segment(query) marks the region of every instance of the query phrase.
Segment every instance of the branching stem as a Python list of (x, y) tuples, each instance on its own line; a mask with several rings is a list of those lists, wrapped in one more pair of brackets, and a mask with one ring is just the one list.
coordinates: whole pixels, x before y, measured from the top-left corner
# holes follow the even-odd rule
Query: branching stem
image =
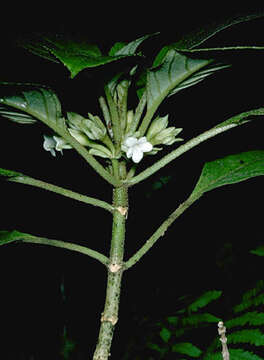
[(126, 271), (128, 269), (137, 263), (142, 257), (144, 255), (147, 253), (160, 237), (163, 236), (170, 225), (187, 209), (200, 197), (200, 193), (199, 195), (194, 197), (190, 196), (186, 201), (179, 205), (179, 207), (167, 218), (153, 234), (139, 250), (128, 260), (124, 263), (124, 267)]
[(53, 192), (57, 193), (66, 197), (67, 197), (92, 205), (103, 208), (111, 212), (113, 212), (114, 208), (108, 203), (104, 201), (94, 198), (83, 195), (78, 193), (58, 186), (39, 180), (26, 176), (14, 176), (16, 177), (11, 177), (7, 180), (10, 181), (25, 184), (37, 187)]
[(192, 148), (203, 142), (208, 139), (213, 137), (234, 127), (239, 125), (234, 123), (223, 126), (219, 127), (215, 127), (201, 134), (182, 145), (168, 154), (148, 168), (143, 171), (136, 176), (127, 181), (128, 185), (131, 186), (142, 181), (146, 179), (166, 165), (178, 157)]
[(106, 266), (108, 265), (109, 261), (107, 257), (100, 253), (87, 247), (72, 243), (70, 243), (58, 240), (52, 240), (47, 238), (32, 236), (31, 234), (29, 237), (25, 237), (20, 241), (27, 243), (33, 243), (37, 244), (53, 246), (66, 249), (84, 254), (89, 256), (97, 260)]

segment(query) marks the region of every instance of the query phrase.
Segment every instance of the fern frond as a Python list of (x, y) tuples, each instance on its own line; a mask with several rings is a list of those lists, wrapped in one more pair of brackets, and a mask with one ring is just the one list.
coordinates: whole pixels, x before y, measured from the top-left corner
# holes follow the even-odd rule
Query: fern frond
[(234, 343), (232, 344), (242, 343), (246, 343), (257, 346), (263, 346), (264, 344), (264, 334), (262, 333), (261, 333), (259, 329), (247, 329), (243, 330), (237, 331), (228, 335), (228, 343)]
[(264, 294), (260, 294), (259, 296), (252, 298), (250, 298), (247, 300), (246, 301), (242, 300), (242, 302), (234, 307), (233, 309), (234, 313), (237, 313), (245, 310), (253, 306), (255, 307), (260, 305), (263, 304), (264, 304)]
[(199, 348), (194, 345), (190, 343), (186, 342), (187, 343), (178, 343), (173, 345), (172, 347), (172, 351), (175, 352), (197, 358), (198, 357), (202, 354), (202, 352)]
[(181, 320), (181, 324), (183, 327), (188, 326), (197, 326), (202, 323), (216, 323), (220, 321), (221, 319), (209, 313), (205, 313), (201, 314), (194, 314), (187, 317), (182, 318)]
[[(263, 360), (263, 358), (260, 358), (258, 355), (254, 354), (251, 352), (241, 349), (231, 349), (233, 348), (229, 349), (230, 357), (230, 359), (235, 360)], [(202, 357), (202, 360), (223, 360), (222, 355), (220, 350), (219, 352), (215, 353), (209, 353)]]
[(222, 292), (223, 291), (211, 290), (206, 292), (197, 299), (191, 304), (188, 306), (187, 310), (189, 313), (192, 312), (196, 312), (199, 308), (203, 308), (204, 307), (212, 301), (215, 300), (221, 296)]
[(256, 297), (257, 294), (264, 289), (264, 280), (260, 280), (256, 283), (255, 287), (251, 289), (244, 293), (243, 297), (242, 298), (243, 301), (246, 301), (252, 298), (252, 297)]
[(233, 360), (263, 360), (263, 358), (261, 358), (255, 354), (251, 353), (253, 352), (246, 351), (242, 349), (229, 349), (230, 354), (230, 358)]
[(232, 319), (225, 322), (226, 327), (229, 328), (237, 326), (242, 326), (246, 325), (246, 324), (255, 326), (264, 325), (264, 313), (259, 313), (255, 311), (251, 312), (248, 312), (238, 317)]

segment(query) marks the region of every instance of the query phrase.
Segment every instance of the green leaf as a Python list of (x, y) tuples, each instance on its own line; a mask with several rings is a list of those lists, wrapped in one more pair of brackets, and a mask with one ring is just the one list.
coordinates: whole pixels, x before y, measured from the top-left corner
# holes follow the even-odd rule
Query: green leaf
[(255, 311), (251, 312), (248, 312), (238, 317), (232, 319), (225, 322), (225, 326), (228, 328), (234, 327), (237, 326), (243, 326), (247, 324), (250, 325), (255, 326), (264, 325), (264, 313), (260, 313)]
[(214, 61), (210, 59), (195, 59), (189, 58), (173, 49), (170, 49), (167, 53), (161, 65), (148, 71), (147, 76), (146, 90), (147, 92), (147, 110), (154, 114), (158, 107), (161, 103), (174, 89), (193, 75)]
[(171, 337), (171, 331), (168, 329), (164, 327), (163, 327), (159, 334), (163, 341), (167, 343)]
[(264, 245), (262, 245), (260, 246), (254, 250), (251, 250), (250, 253), (256, 255), (260, 256), (264, 256)]
[(242, 301), (246, 301), (255, 297), (261, 292), (263, 292), (264, 288), (264, 280), (261, 280), (257, 281), (255, 286), (247, 291), (243, 294)]
[(17, 123), (24, 124), (31, 124), (36, 123), (36, 119), (29, 115), (21, 112), (9, 110), (6, 108), (8, 107), (0, 106), (0, 114), (1, 116)]
[(113, 47), (111, 50), (111, 54), (116, 55), (114, 56), (125, 55), (130, 56), (136, 54), (137, 51), (139, 46), (146, 40), (150, 37), (154, 35), (156, 34), (148, 34), (144, 36), (130, 42), (121, 47), (121, 43), (114, 44), (116, 45), (116, 49), (115, 52)]
[(179, 317), (175, 316), (171, 316), (167, 317), (167, 320), (169, 324), (177, 325), (179, 321)]
[(206, 292), (197, 299), (191, 304), (188, 307), (188, 312), (196, 312), (199, 308), (203, 308), (204, 307), (212, 301), (215, 300), (221, 296), (222, 292), (223, 291), (211, 290)]
[(196, 358), (200, 356), (202, 353), (202, 351), (197, 347), (190, 343), (186, 342), (187, 343), (182, 343), (174, 344), (172, 347), (172, 351), (175, 352), (182, 354), (188, 355)]
[(160, 353), (161, 357), (162, 356), (168, 352), (168, 351), (167, 347), (161, 347), (157, 344), (149, 342), (145, 345), (149, 348)]
[(206, 192), (216, 188), (224, 185), (231, 184), (243, 181), (256, 176), (264, 175), (264, 151), (260, 150), (258, 151), (251, 151), (238, 154), (234, 155), (230, 155), (220, 159), (206, 163), (203, 168), (202, 172), (197, 184), (194, 189), (192, 195), (201, 195)]
[[(179, 50), (184, 51), (188, 51), (200, 45), (220, 32), (224, 30), (237, 24), (263, 17), (264, 13), (251, 13), (253, 14), (241, 15), (240, 14), (230, 17), (225, 17), (216, 21), (212, 23), (207, 24), (200, 28), (198, 28), (182, 37), (179, 41), (175, 42), (172, 46), (179, 51)], [(199, 49), (196, 50), (199, 51)]]
[(242, 330), (234, 332), (228, 335), (228, 343), (236, 344), (239, 343), (246, 343), (257, 346), (263, 346), (264, 344), (264, 334), (258, 329), (244, 329), (246, 330)]
[(13, 171), (1, 168), (0, 169), (0, 177), (13, 178), (11, 177), (23, 176), (23, 174)]
[(181, 322), (184, 327), (189, 326), (197, 326), (198, 324), (205, 323), (212, 323), (219, 322), (221, 319), (209, 313), (205, 313), (201, 314), (194, 314), (187, 317), (182, 318)]
[(3, 230), (1, 231), (0, 232), (0, 245), (4, 245), (8, 243), (14, 242), (19, 240), (23, 240), (25, 237), (30, 238), (28, 237), (32, 237), (32, 235), (20, 232), (15, 230), (11, 231), (7, 231)]
[[(254, 354), (251, 352), (241, 349), (229, 349), (230, 358), (233, 360), (262, 360), (264, 359), (258, 356), (259, 355)], [(215, 357), (214, 360), (216, 360)], [(222, 355), (221, 358), (222, 360)]]
[[(61, 105), (55, 93), (48, 88), (42, 87), (35, 87), (31, 85), (18, 85), (3, 83), (5, 84), (0, 84), (0, 105), (1, 103), (0, 113), (14, 121), (21, 123), (21, 117), (26, 120), (26, 123), (31, 123), (37, 119), (41, 121), (58, 133), (65, 129), (65, 125), (61, 110)], [(21, 111), (25, 116), (21, 115)], [(29, 122), (27, 120), (29, 116)]]
[[(263, 358), (257, 355), (243, 349), (235, 349), (229, 348), (230, 359), (235, 360), (263, 360)], [(208, 353), (204, 358), (203, 356), (203, 360), (223, 360), (223, 358), (220, 350), (219, 352), (215, 353)]]
[(62, 62), (70, 72), (72, 79), (80, 72), (85, 69), (93, 68), (114, 62), (118, 60), (135, 56), (138, 46), (151, 35), (147, 35), (128, 43), (130, 44), (117, 43), (112, 47), (108, 55), (102, 54), (99, 48), (96, 44), (91, 43), (81, 40), (72, 39), (60, 36), (47, 36), (40, 39), (36, 39), (35, 41), (29, 41), (22, 44), (23, 47), (35, 54), (55, 62)]

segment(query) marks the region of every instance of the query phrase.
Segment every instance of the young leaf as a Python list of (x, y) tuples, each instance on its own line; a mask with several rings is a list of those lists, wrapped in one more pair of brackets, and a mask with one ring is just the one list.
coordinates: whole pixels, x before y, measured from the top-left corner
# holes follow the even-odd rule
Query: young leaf
[(170, 49), (167, 53), (165, 58), (160, 66), (149, 70), (147, 74), (147, 81), (146, 85), (147, 97), (147, 110), (153, 115), (161, 103), (176, 87), (206, 66), (210, 64), (214, 60), (208, 59), (195, 59), (189, 58), (173, 49)]
[(202, 172), (197, 184), (194, 189), (192, 195), (201, 195), (206, 192), (218, 187), (228, 184), (231, 184), (243, 181), (256, 176), (264, 175), (264, 151), (260, 150), (258, 151), (251, 151), (238, 154), (234, 155), (230, 155), (220, 159), (206, 163), (203, 168)]
[(186, 343), (188, 342), (184, 343), (178, 343), (173, 345), (172, 347), (172, 351), (175, 352), (197, 358), (198, 357), (202, 354), (202, 351), (197, 347), (190, 343)]
[(29, 238), (33, 236), (32, 235), (20, 232), (15, 230), (11, 231), (6, 231), (2, 230), (1, 232), (0, 230), (0, 245), (5, 245), (5, 244), (13, 242), (24, 239), (25, 237)]

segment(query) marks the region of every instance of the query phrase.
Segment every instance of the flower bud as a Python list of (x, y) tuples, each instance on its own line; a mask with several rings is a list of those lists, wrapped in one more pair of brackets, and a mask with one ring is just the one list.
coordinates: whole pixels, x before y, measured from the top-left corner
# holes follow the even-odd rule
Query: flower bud
[(68, 112), (67, 115), (67, 122), (68, 122), (70, 127), (73, 129), (81, 130), (82, 124), (82, 122), (85, 118), (82, 116), (76, 113), (72, 112)]
[(89, 151), (90, 154), (92, 155), (99, 156), (105, 158), (112, 158), (112, 154), (110, 150), (104, 146), (99, 144), (94, 144), (92, 148)]
[(182, 139), (175, 137), (183, 130), (180, 128), (171, 127), (167, 128), (158, 133), (153, 139), (152, 137), (152, 143), (156, 145), (157, 144), (171, 145), (175, 142), (178, 141), (182, 141)]
[(158, 117), (153, 120), (148, 130), (147, 135), (148, 140), (150, 140), (151, 141), (153, 137), (154, 137), (168, 126), (168, 115), (167, 115), (163, 117)]
[(128, 112), (127, 110), (127, 120), (125, 134), (129, 134), (130, 129), (134, 119), (134, 115), (133, 110), (129, 110)]
[(72, 129), (70, 128), (68, 129), (72, 137), (73, 136), (81, 145), (86, 146), (87, 146), (91, 143), (90, 142), (88, 138), (82, 131), (76, 129)]
[(82, 124), (82, 128), (81, 130), (92, 140), (100, 140), (104, 138), (106, 134), (106, 128), (103, 123), (98, 116), (94, 116), (91, 114), (87, 114), (89, 115), (89, 119), (83, 119)]

